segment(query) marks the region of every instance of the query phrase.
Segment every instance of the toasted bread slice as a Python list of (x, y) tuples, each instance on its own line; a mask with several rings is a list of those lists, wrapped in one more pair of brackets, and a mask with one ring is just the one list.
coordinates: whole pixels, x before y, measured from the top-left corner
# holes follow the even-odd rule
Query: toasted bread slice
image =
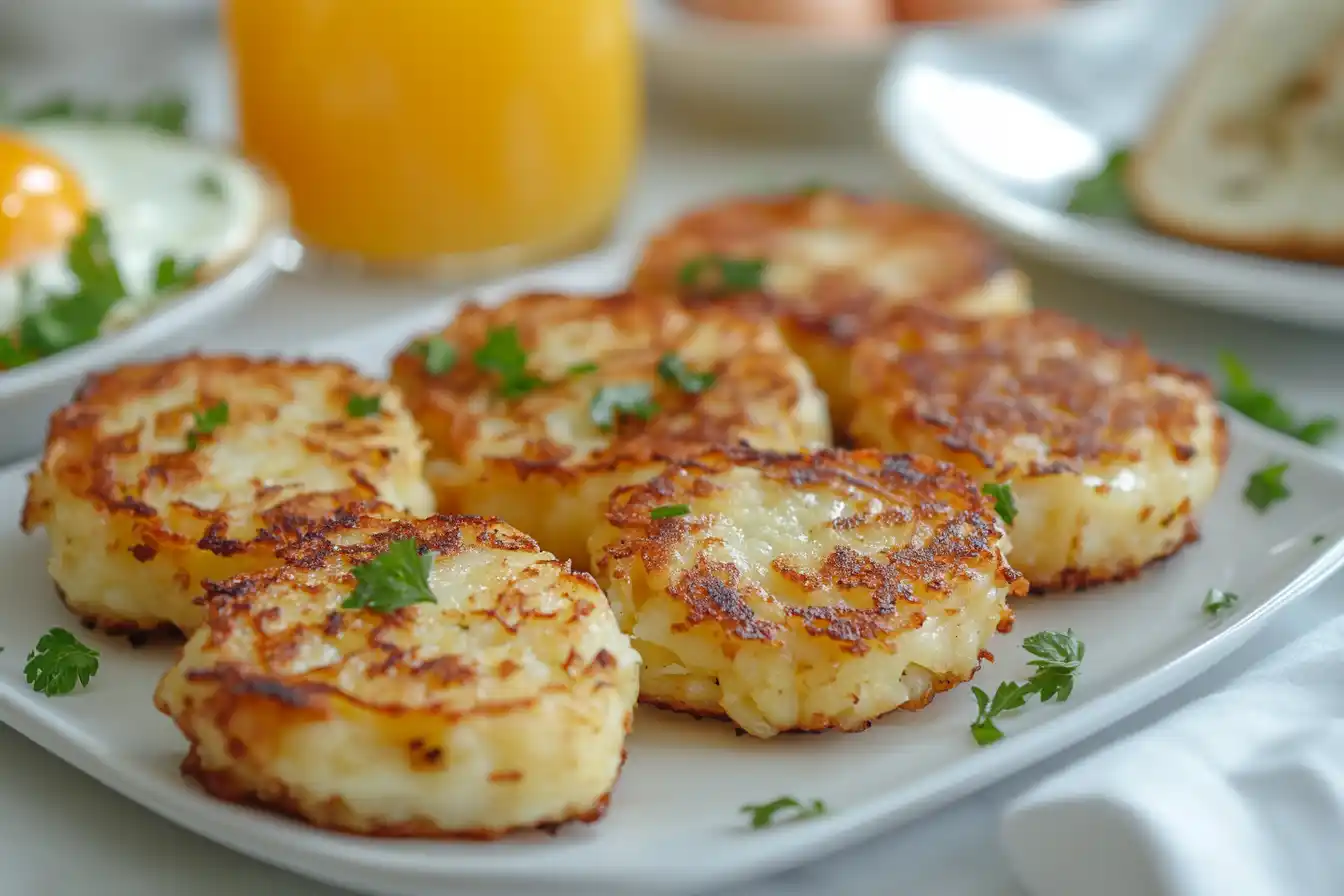
[(1127, 172), (1127, 185), (1138, 214), (1152, 227), (1197, 243), (1297, 260), (1344, 263), (1344, 3), (1339, 0), (1241, 0), (1233, 5), (1161, 112), (1152, 130), (1137, 148)]

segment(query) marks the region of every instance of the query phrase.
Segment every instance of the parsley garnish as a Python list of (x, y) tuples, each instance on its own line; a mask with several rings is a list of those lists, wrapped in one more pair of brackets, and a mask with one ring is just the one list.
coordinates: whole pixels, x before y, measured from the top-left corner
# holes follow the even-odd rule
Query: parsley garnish
[[(65, 262), (79, 284), (73, 292), (40, 296), (30, 274), (20, 274), (21, 314), (15, 333), (0, 335), (0, 369), (11, 369), (91, 341), (99, 337), (108, 314), (128, 294), (112, 255), (105, 223), (100, 215), (90, 213), (84, 220), (82, 231), (71, 240)], [(169, 292), (194, 283), (199, 265), (163, 257), (156, 268), (155, 286), (158, 292)]]
[(189, 107), (182, 97), (166, 95), (151, 97), (142, 102), (125, 105), (95, 101), (79, 101), (68, 95), (59, 95), (26, 107), (5, 111), (0, 118), (21, 122), (51, 121), (56, 120), (128, 123), (142, 125), (165, 133), (185, 134)]
[(1239, 595), (1214, 588), (1210, 588), (1207, 593), (1202, 604), (1203, 612), (1212, 617), (1216, 617), (1223, 613), (1232, 609), (1239, 600)]
[(344, 609), (367, 609), (384, 613), (423, 602), (434, 603), (436, 599), (428, 584), (435, 557), (434, 553), (420, 553), (414, 537), (392, 541), (386, 551), (367, 563), (351, 569), (357, 584), (350, 596), (341, 604)]
[(591, 361), (589, 362), (583, 362), (572, 365), (566, 369), (567, 376), (580, 376), (595, 372), (599, 369), (599, 365)]
[(709, 254), (689, 260), (681, 268), (678, 275), (679, 286), (687, 290), (717, 292), (757, 291), (762, 289), (766, 263), (765, 259), (734, 259), (714, 254)]
[(657, 373), (663, 380), (676, 386), (684, 392), (690, 394), (698, 394), (708, 389), (717, 380), (717, 374), (709, 371), (695, 372), (689, 370), (679, 356), (670, 352), (662, 356), (657, 365)]
[(1002, 483), (984, 483), (981, 490), (983, 494), (994, 499), (996, 512), (1006, 524), (1012, 524), (1018, 512), (1010, 482)]
[(1312, 545), (1317, 545), (1321, 543), (1325, 540), (1326, 536), (1322, 534), (1318, 534), (1311, 537), (1313, 538), (1311, 540)]
[(1307, 444), (1318, 445), (1338, 428), (1338, 419), (1328, 416), (1317, 417), (1299, 425), (1291, 412), (1280, 403), (1277, 397), (1257, 386), (1248, 368), (1232, 353), (1224, 351), (1219, 353), (1219, 362), (1224, 374), (1225, 386), (1220, 400), (1263, 426), (1291, 436)]
[(22, 350), (13, 337), (0, 334), (0, 371), (16, 368), (30, 362), (33, 358)]
[(24, 670), (26, 680), (34, 690), (49, 697), (67, 694), (73, 691), (77, 683), (86, 687), (99, 668), (99, 652), (81, 642), (65, 628), (54, 627), (39, 639), (35, 648), (29, 653)]
[(155, 280), (155, 293), (167, 293), (177, 291), (188, 287), (196, 283), (198, 274), (202, 265), (198, 262), (185, 262), (170, 256), (163, 256), (159, 261), (156, 267)]
[(474, 362), (480, 370), (497, 373), (500, 379), (499, 393), (507, 398), (517, 398), (544, 384), (542, 380), (526, 372), (527, 354), (520, 343), (517, 326), (509, 326), (489, 329), (485, 342), (473, 355)]
[(596, 392), (590, 403), (590, 418), (603, 431), (611, 429), (619, 416), (631, 416), (648, 421), (659, 411), (659, 406), (652, 400), (652, 385), (645, 383), (630, 383), (603, 387)]
[(1130, 152), (1126, 148), (1111, 154), (1098, 172), (1077, 182), (1067, 205), (1068, 212), (1093, 216), (1127, 219), (1133, 217), (1133, 211), (1124, 180), (1125, 170), (1129, 162)]
[(225, 196), (225, 189), (223, 181), (217, 173), (210, 171), (205, 171), (198, 175), (195, 182), (196, 191), (202, 196), (214, 200), (222, 200)]
[(1265, 466), (1251, 474), (1243, 491), (1244, 500), (1262, 514), (1271, 506), (1290, 497), (1291, 491), (1282, 480), (1289, 466), (1287, 461)]
[[(810, 818), (824, 814), (827, 810), (823, 801), (816, 799), (806, 804), (793, 797), (785, 796), (768, 803), (753, 805), (749, 804), (741, 807), (740, 811), (751, 816), (750, 824), (753, 829), (769, 827), (779, 822), (787, 822)], [(776, 816), (782, 812), (786, 813), (784, 818), (777, 820)]]
[(677, 517), (689, 514), (691, 508), (686, 504), (677, 504), (673, 505), (666, 505), (653, 508), (650, 512), (650, 519), (655, 520)]
[(226, 400), (221, 400), (202, 412), (193, 412), (193, 427), (187, 432), (186, 443), (188, 451), (195, 451), (198, 447), (200, 438), (214, 432), (218, 427), (227, 423), (229, 419), (229, 406)]
[(427, 372), (432, 375), (437, 376), (447, 373), (455, 366), (458, 355), (457, 348), (440, 336), (435, 336), (415, 342), (411, 347), (410, 351), (415, 355), (421, 358)]
[(375, 394), (367, 396), (357, 395), (352, 395), (347, 402), (347, 414), (353, 418), (363, 418), (379, 413), (381, 405), (381, 396)]
[(1070, 629), (1064, 633), (1049, 631), (1034, 634), (1024, 639), (1023, 648), (1036, 658), (1028, 663), (1037, 670), (1027, 681), (1020, 683), (1009, 681), (1000, 684), (991, 699), (981, 688), (971, 687), (979, 711), (970, 728), (975, 741), (982, 746), (995, 742), (1005, 735), (993, 722), (1001, 713), (1023, 707), (1030, 696), (1036, 694), (1042, 703), (1050, 701), (1065, 702), (1071, 694), (1079, 667), (1084, 657), (1085, 647)]

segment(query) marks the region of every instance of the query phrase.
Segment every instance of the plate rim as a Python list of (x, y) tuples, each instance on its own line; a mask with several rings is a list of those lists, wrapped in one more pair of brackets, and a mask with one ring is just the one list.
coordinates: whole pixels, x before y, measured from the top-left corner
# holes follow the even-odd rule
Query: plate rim
[[(525, 886), (543, 881), (556, 888), (621, 887), (633, 892), (668, 893), (756, 879), (834, 853), (940, 808), (1044, 760), (1123, 719), (1181, 686), (1242, 646), (1276, 614), (1344, 566), (1344, 533), (1341, 529), (1330, 546), (1299, 567), (1289, 567), (1288, 581), (1259, 605), (1211, 631), (1207, 639), (1077, 707), (1068, 708), (992, 747), (936, 772), (913, 787), (870, 799), (808, 823), (748, 832), (729, 849), (700, 853), (701, 864), (687, 863), (684, 851), (667, 850), (663, 859), (641, 853), (638, 861), (598, 868), (570, 865), (542, 868), (517, 862), (517, 852), (456, 854), (436, 862), (417, 849), (433, 845), (417, 840), (410, 849), (385, 848), (387, 842), (322, 832), (251, 809), (216, 802), (177, 777), (170, 785), (100, 755), (59, 717), (42, 712), (42, 704), (11, 681), (0, 687), (0, 721), (99, 782), (184, 828), (244, 854), (316, 879), (385, 892), (410, 893), (431, 885)], [(411, 311), (360, 337), (381, 336), (448, 313), (468, 297), (489, 298), (567, 276), (603, 282), (619, 274), (624, 246), (468, 290), (445, 302)], [(1281, 457), (1344, 484), (1344, 463), (1229, 411), (1233, 440), (1250, 440), (1257, 451)], [(0, 477), (21, 476), (33, 463), (32, 458), (0, 468)], [(313, 346), (306, 354), (328, 354), (342, 343), (339, 337)], [(561, 280), (562, 288), (581, 291), (583, 287)]]
[[(941, 61), (970, 53), (980, 42), (1046, 35), (1063, 42), (1081, 16), (1025, 24), (1021, 29), (938, 31), (911, 35), (889, 61), (875, 94), (874, 117), (881, 142), (902, 166), (932, 192), (1024, 252), (1035, 255), (1049, 254), (1049, 260), (1083, 273), (1146, 287), (1172, 300), (1273, 321), (1344, 329), (1344, 307), (1336, 298), (1344, 283), (1344, 272), (1327, 266), (1281, 260), (1197, 245), (1159, 234), (1075, 215), (1019, 199), (950, 154), (938, 151), (946, 144), (928, 135), (921, 103), (911, 96), (911, 74), (919, 68), (948, 71)], [(1263, 296), (1292, 296), (1292, 302), (1265, 305)], [(1089, 9), (1089, 13), (1119, 15), (1121, 9)]]

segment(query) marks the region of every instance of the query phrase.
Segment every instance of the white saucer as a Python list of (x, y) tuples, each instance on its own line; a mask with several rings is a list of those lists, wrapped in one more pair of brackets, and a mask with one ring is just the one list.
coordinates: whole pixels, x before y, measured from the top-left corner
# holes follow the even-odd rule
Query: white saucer
[(884, 140), (915, 176), (943, 199), (980, 221), (1017, 249), (1087, 273), (1156, 290), (1178, 300), (1281, 321), (1344, 329), (1344, 269), (1272, 260), (1196, 246), (1115, 222), (1064, 213), (1074, 183), (1099, 168), (1111, 149), (1126, 146), (1137, 137), (1222, 4), (1219, 0), (1115, 0), (1065, 14), (1012, 26), (924, 32), (908, 38), (888, 70), (877, 97), (877, 117)]

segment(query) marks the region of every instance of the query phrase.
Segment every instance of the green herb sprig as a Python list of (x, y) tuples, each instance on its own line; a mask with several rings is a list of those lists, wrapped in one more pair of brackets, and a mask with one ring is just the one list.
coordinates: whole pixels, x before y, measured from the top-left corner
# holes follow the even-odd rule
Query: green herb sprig
[(386, 613), (418, 603), (435, 603), (436, 599), (429, 585), (429, 575), (433, 567), (435, 554), (431, 552), (421, 553), (414, 538), (393, 540), (385, 551), (367, 563), (353, 568), (352, 572), (356, 581), (356, 587), (341, 606), (346, 609), (367, 609), (382, 613)]
[(54, 627), (41, 637), (27, 658), (24, 673), (26, 681), (35, 691), (49, 697), (72, 693), (76, 686), (86, 687), (99, 670), (99, 652), (79, 641), (74, 635), (64, 628)]
[(1070, 697), (1085, 651), (1085, 645), (1069, 630), (1065, 632), (1047, 631), (1028, 636), (1023, 643), (1023, 649), (1036, 658), (1029, 662), (1037, 671), (1024, 682), (1007, 681), (999, 685), (992, 697), (978, 687), (971, 687), (979, 712), (970, 727), (972, 735), (978, 745), (984, 746), (1000, 740), (1004, 735), (994, 722), (1003, 713), (1023, 707), (1030, 696), (1036, 695), (1042, 703), (1051, 701), (1064, 702)]
[(1249, 369), (1232, 353), (1224, 351), (1219, 353), (1219, 364), (1223, 371), (1224, 387), (1220, 397), (1223, 402), (1258, 423), (1310, 445), (1318, 445), (1337, 431), (1339, 420), (1332, 416), (1321, 416), (1299, 423), (1291, 411), (1285, 407), (1275, 395), (1257, 385)]
[(805, 803), (792, 796), (784, 796), (763, 804), (750, 804), (742, 806), (740, 811), (750, 817), (750, 824), (753, 829), (759, 829), (769, 827), (779, 823), (796, 821), (819, 816), (827, 812), (827, 807), (823, 801), (815, 799)]

